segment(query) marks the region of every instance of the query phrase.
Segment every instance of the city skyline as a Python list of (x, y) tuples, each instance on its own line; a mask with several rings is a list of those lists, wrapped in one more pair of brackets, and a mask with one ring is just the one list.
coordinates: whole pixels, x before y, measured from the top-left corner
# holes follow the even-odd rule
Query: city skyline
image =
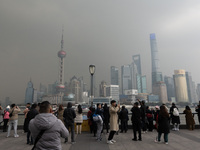
[(192, 78), (195, 83), (200, 83), (199, 75), (200, 71), (196, 69), (196, 64), (200, 63), (198, 56), (200, 55), (198, 38), (200, 38), (199, 20), (200, 2), (189, 2), (185, 0), (169, 1), (163, 2), (156, 0), (151, 2), (143, 1), (126, 1), (112, 0), (108, 2), (101, 1), (95, 2), (88, 0), (83, 2), (79, 0), (67, 2), (55, 1), (30, 2), (23, 0), (17, 1), (3, 1), (0, 7), (0, 33), (0, 66), (1, 70), (0, 101), (4, 101), (5, 97), (9, 97), (14, 102), (24, 101), (24, 92), (26, 88), (27, 82), (31, 77), (35, 87), (39, 87), (40, 82), (47, 85), (56, 81), (58, 77), (58, 60), (55, 56), (60, 46), (61, 27), (64, 25), (65, 31), (64, 35), (65, 39), (65, 49), (67, 52), (67, 57), (65, 63), (65, 80), (68, 81), (74, 75), (83, 76), (88, 86), (90, 81), (90, 75), (88, 71), (88, 67), (91, 63), (96, 65), (96, 84), (103, 80), (110, 82), (110, 73), (109, 75), (110, 66), (115, 66), (119, 68), (124, 64), (130, 64), (132, 55), (140, 54), (141, 58), (142, 74), (147, 76), (147, 91), (151, 93), (151, 67), (149, 33), (156, 33), (157, 38), (161, 70), (162, 74), (168, 76), (172, 76), (175, 69), (183, 69), (192, 73)]

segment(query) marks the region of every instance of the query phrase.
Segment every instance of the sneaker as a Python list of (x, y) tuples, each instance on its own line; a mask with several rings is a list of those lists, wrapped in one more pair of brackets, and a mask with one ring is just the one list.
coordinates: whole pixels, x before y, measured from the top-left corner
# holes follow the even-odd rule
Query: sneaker
[(9, 135), (7, 135), (6, 138), (9, 138)]
[(166, 145), (168, 145), (168, 142), (165, 142)]
[(134, 138), (131, 140), (136, 141), (138, 140)]
[(173, 128), (172, 131), (176, 131), (176, 128)]
[(156, 139), (154, 142), (156, 143), (160, 143), (161, 142)]
[(73, 145), (77, 142), (71, 142), (72, 146)]
[(20, 136), (18, 135), (14, 135), (15, 138), (18, 138)]
[(116, 141), (112, 139), (111, 142), (116, 143)]
[(114, 144), (111, 140), (106, 142), (108, 143), (106, 144)]

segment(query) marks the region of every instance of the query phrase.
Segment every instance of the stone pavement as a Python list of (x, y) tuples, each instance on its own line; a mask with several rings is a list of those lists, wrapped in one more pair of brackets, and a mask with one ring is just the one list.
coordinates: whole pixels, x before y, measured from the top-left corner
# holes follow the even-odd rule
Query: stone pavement
[[(169, 135), (169, 144), (165, 145), (163, 142), (159, 144), (158, 143), (154, 143), (155, 137), (157, 136), (157, 132), (150, 132), (143, 134), (142, 135), (143, 141), (132, 141), (132, 131), (131, 129), (126, 133), (122, 133), (118, 135), (115, 135), (115, 140), (118, 142), (113, 145), (110, 145), (106, 144), (106, 140), (108, 135), (104, 134), (103, 135), (103, 141), (101, 142), (97, 142), (94, 137), (90, 134), (86, 132), (84, 132), (80, 135), (76, 135), (76, 144), (73, 145), (69, 143), (67, 144), (64, 143), (64, 139), (62, 139), (62, 146), (63, 150), (81, 150), (79, 149), (86, 150), (130, 150), (134, 149), (151, 150), (161, 150), (159, 149), (168, 150), (184, 150), (199, 149), (200, 145), (200, 130), (189, 131), (189, 130), (172, 131)], [(33, 147), (31, 146), (26, 144), (26, 134), (23, 133), (21, 129), (18, 132), (20, 136), (19, 138), (15, 138), (12, 136), (6, 139), (6, 133), (0, 132), (0, 149), (5, 150), (29, 150)], [(11, 136), (13, 132), (12, 130), (11, 134)]]

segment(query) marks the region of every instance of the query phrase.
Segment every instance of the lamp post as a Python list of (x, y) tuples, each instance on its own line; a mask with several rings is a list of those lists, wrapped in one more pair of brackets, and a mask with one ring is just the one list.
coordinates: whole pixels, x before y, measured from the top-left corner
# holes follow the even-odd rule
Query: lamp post
[(93, 89), (93, 76), (95, 72), (95, 65), (90, 65), (89, 67), (89, 71), (91, 75), (91, 106), (93, 106), (93, 96), (94, 98)]

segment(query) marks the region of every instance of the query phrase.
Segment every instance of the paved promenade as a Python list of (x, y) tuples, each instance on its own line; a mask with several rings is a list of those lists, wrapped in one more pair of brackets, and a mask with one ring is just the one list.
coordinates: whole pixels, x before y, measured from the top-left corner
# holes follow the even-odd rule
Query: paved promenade
[[(151, 132), (144, 134), (142, 134), (143, 141), (132, 141), (132, 130), (130, 129), (127, 134), (123, 133), (119, 134), (120, 135), (115, 135), (115, 140), (118, 142), (113, 145), (110, 145), (106, 144), (106, 140), (108, 135), (104, 134), (103, 135), (103, 141), (101, 142), (96, 142), (95, 138), (90, 134), (86, 132), (84, 132), (80, 135), (76, 135), (76, 144), (72, 145), (70, 143), (66, 144), (64, 143), (64, 139), (62, 139), (62, 146), (63, 150), (81, 150), (79, 149), (88, 150), (131, 150), (135, 149), (152, 150), (161, 150), (159, 149), (168, 150), (193, 150), (199, 149), (200, 145), (200, 130), (189, 131), (187, 130), (181, 130), (178, 132), (171, 131), (169, 135), (169, 144), (165, 145), (163, 142), (158, 144), (159, 143), (154, 143), (154, 140), (157, 134), (157, 132)], [(33, 147), (31, 146), (26, 144), (26, 134), (23, 133), (21, 129), (18, 132), (20, 136), (21, 137), (17, 138), (12, 137), (6, 138), (6, 133), (0, 132), (0, 149), (15, 150), (29, 150)], [(12, 132), (11, 136), (13, 134), (13, 130)]]

